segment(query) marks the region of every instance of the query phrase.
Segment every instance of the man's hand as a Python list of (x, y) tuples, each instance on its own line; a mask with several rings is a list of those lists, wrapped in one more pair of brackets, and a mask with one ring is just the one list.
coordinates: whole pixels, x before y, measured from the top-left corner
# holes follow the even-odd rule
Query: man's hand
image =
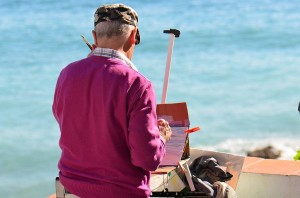
[(160, 134), (166, 141), (167, 143), (170, 140), (172, 133), (171, 129), (168, 122), (167, 121), (163, 119), (159, 119), (158, 122), (158, 126), (160, 133)]

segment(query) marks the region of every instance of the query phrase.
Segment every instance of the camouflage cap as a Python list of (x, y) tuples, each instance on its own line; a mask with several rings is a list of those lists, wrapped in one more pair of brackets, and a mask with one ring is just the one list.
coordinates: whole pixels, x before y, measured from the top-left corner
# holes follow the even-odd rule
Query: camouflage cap
[(113, 4), (109, 5), (104, 5), (98, 8), (95, 13), (94, 18), (94, 25), (95, 27), (98, 23), (106, 21), (115, 21), (117, 20), (122, 22), (126, 24), (132, 25), (136, 27), (137, 27), (138, 21), (138, 16), (135, 10), (123, 4)]

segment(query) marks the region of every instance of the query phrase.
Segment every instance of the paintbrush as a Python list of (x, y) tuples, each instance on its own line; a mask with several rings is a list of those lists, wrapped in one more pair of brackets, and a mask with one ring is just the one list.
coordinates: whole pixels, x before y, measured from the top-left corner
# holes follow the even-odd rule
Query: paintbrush
[(92, 48), (91, 44), (87, 41), (83, 35), (81, 35), (81, 36), (83, 40), (90, 49), (92, 50)]

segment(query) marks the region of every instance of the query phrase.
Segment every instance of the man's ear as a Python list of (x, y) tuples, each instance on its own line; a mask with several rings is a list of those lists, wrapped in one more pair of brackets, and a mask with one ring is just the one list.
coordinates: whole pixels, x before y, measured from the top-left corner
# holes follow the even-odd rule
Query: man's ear
[(97, 32), (96, 34), (95, 30), (92, 30), (92, 32), (94, 40), (94, 43), (97, 47), (98, 45)]
[(130, 43), (131, 45), (135, 44), (135, 39), (137, 31), (136, 27), (135, 29), (132, 30), (130, 36)]

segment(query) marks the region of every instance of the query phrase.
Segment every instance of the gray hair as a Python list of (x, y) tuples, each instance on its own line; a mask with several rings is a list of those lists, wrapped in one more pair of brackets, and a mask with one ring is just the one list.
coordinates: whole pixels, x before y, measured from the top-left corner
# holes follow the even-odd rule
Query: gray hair
[(117, 35), (118, 39), (127, 39), (130, 35), (131, 31), (134, 27), (134, 26), (122, 23), (123, 22), (117, 21), (110, 21), (108, 22), (101, 22), (96, 25), (95, 30), (96, 33), (98, 38), (102, 38), (105, 37), (110, 38)]

